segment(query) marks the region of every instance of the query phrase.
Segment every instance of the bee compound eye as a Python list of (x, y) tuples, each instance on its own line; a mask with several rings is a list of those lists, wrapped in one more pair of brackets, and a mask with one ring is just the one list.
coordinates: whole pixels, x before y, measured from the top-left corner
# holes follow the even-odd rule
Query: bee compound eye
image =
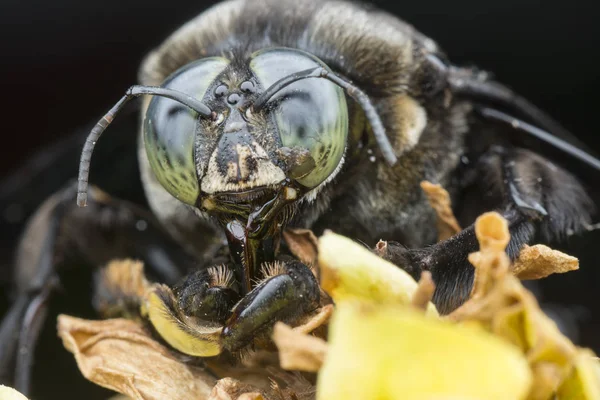
[[(155, 177), (166, 190), (177, 199), (189, 205), (194, 206), (198, 197), (201, 177), (199, 173), (202, 169), (195, 152), (197, 134), (203, 130), (201, 120), (198, 113), (173, 100), (163, 97), (153, 96), (146, 111), (143, 128), (144, 143), (149, 163)], [(229, 63), (226, 59), (214, 57), (196, 61), (178, 70), (165, 80), (163, 87), (180, 91), (188, 94), (198, 99), (202, 99), (207, 93), (217, 76), (226, 68)], [(216, 124), (222, 122), (224, 116), (220, 114), (215, 114)], [(229, 91), (225, 85), (219, 85), (215, 91)]]
[(293, 168), (289, 172), (289, 177), (308, 188), (314, 188), (326, 180), (335, 171), (342, 160), (346, 146), (349, 124), (348, 107), (342, 90), (333, 83), (314, 79), (301, 81), (285, 89), (279, 94), (281, 100), (272, 111), (276, 119), (282, 145), (291, 149), (296, 155)]
[[(294, 82), (278, 90), (269, 101), (270, 105), (264, 109), (273, 114), (283, 148), (290, 149), (291, 161), (288, 177), (308, 188), (314, 188), (329, 178), (342, 162), (347, 141), (349, 125), (348, 107), (344, 90), (331, 81), (324, 79), (302, 79)], [(250, 65), (261, 87), (268, 88), (281, 79), (301, 71), (323, 67), (323, 62), (310, 54), (290, 49), (275, 49), (260, 50), (253, 55)]]

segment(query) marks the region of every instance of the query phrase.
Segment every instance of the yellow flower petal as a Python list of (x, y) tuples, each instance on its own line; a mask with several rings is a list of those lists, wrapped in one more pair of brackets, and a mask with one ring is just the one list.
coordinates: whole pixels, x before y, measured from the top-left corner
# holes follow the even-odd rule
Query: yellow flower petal
[(581, 349), (578, 354), (575, 363), (575, 367), (571, 375), (565, 381), (558, 391), (558, 400), (596, 400), (600, 399), (600, 360), (590, 351), (586, 349)]
[(5, 385), (0, 385), (0, 400), (28, 400), (26, 397), (16, 390), (10, 387), (4, 386)]
[(317, 400), (368, 399), (386, 400), (391, 399), (429, 400), (434, 399), (463, 399), (510, 400), (525, 399), (531, 383), (531, 373), (526, 360), (517, 348), (479, 328), (454, 325), (448, 322), (429, 318), (407, 307), (384, 305), (368, 305), (349, 302), (345, 302), (338, 305), (330, 325), (329, 347), (325, 362), (319, 374), (317, 388)]
[[(359, 299), (370, 302), (409, 305), (418, 286), (417, 282), (407, 273), (397, 266), (386, 261), (374, 254), (366, 248), (345, 237), (327, 231), (319, 240), (319, 262), (321, 286), (336, 302)], [(435, 307), (430, 301), (427, 307), (427, 314), (438, 315)]]

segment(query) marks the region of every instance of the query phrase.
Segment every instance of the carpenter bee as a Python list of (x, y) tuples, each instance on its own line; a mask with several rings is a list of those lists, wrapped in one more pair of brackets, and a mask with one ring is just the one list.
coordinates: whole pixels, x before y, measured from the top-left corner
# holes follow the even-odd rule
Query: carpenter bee
[[(142, 62), (139, 79), (94, 127), (83, 146), (78, 180), (50, 197), (30, 220), (19, 248), (16, 265), (17, 296), (0, 329), (0, 368), (14, 371), (17, 389), (28, 391), (32, 352), (47, 300), (55, 289), (66, 262), (81, 259), (98, 268), (117, 256), (142, 259), (151, 277), (167, 284), (151, 301), (150, 320), (155, 330), (176, 349), (201, 358), (241, 350), (266, 334), (276, 321), (292, 322), (319, 306), (320, 288), (312, 269), (289, 256), (281, 233), (288, 227), (310, 228), (318, 234), (327, 228), (372, 246), (380, 239), (391, 241), (387, 258), (418, 279), (422, 270), (430, 271), (436, 284), (434, 302), (442, 313), (449, 313), (468, 298), (474, 274), (466, 256), (478, 248), (471, 222), (482, 212), (496, 209), (508, 220), (511, 237), (508, 254), (514, 258), (525, 243), (562, 239), (591, 225), (594, 204), (577, 177), (556, 163), (532, 150), (547, 147), (564, 154), (578, 170), (598, 171), (600, 162), (574, 144), (574, 139), (546, 114), (480, 70), (454, 66), (435, 42), (395, 17), (370, 6), (340, 1), (294, 0), (228, 0), (208, 9), (172, 34)], [(132, 99), (143, 98), (139, 117), (138, 163), (150, 212), (88, 185), (93, 151), (102, 134)], [(423, 179), (442, 184), (451, 193), (456, 212), (465, 229), (449, 239), (436, 243), (435, 216), (419, 186)], [(99, 284), (98, 297), (107, 291)]]

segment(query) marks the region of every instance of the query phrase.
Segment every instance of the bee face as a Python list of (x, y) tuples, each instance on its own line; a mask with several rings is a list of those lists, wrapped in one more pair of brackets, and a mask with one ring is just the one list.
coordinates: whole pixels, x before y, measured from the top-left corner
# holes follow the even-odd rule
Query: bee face
[(242, 62), (221, 57), (206, 58), (187, 65), (175, 72), (164, 82), (163, 87), (180, 91), (202, 100), (213, 112), (213, 119), (201, 119), (196, 112), (173, 100), (155, 96), (150, 103), (144, 122), (144, 134), (146, 150), (153, 171), (160, 183), (174, 196), (185, 203), (209, 211), (213, 209), (226, 197), (228, 201), (243, 202), (256, 198), (257, 192), (276, 191), (285, 183), (294, 185), (296, 194), (315, 190), (335, 175), (342, 163), (348, 134), (348, 108), (343, 90), (333, 83), (322, 79), (307, 79), (292, 83), (278, 90), (260, 110), (254, 110), (253, 105), (256, 99), (279, 80), (299, 71), (326, 66), (315, 57), (299, 50), (283, 48), (270, 48), (253, 53)]

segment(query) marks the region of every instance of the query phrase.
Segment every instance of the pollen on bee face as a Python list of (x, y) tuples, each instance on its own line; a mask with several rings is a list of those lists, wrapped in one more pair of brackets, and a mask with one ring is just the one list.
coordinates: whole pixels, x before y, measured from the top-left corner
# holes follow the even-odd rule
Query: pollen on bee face
[(297, 194), (298, 194), (296, 189), (288, 187), (287, 186), (284, 190), (284, 195), (286, 200), (294, 200), (297, 198)]
[(210, 210), (215, 209), (216, 206), (215, 203), (212, 199), (208, 198), (207, 198), (202, 201), (202, 207), (206, 210)]
[(225, 191), (237, 191), (262, 186), (267, 186), (277, 184), (285, 179), (285, 173), (271, 161), (266, 150), (248, 134), (224, 134), (220, 141), (219, 145), (210, 158), (205, 176), (201, 184), (202, 191), (209, 194)]

